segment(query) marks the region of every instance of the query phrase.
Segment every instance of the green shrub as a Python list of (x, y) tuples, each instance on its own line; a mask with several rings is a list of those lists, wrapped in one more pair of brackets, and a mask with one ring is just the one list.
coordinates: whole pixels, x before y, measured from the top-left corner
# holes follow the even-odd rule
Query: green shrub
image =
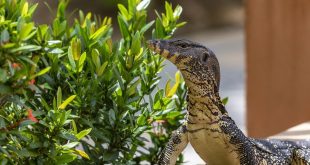
[(185, 23), (177, 23), (182, 10), (179, 5), (173, 10), (171, 4), (165, 2), (165, 13), (157, 14), (157, 18), (153, 21), (148, 22), (146, 9), (151, 0), (128, 0), (128, 6), (118, 4), (119, 12), (117, 19), (121, 35), (119, 40), (113, 42), (111, 19), (107, 17), (103, 19), (90, 13), (85, 14), (79, 10), (79, 17), (70, 25), (65, 14), (69, 0), (60, 0), (56, 17), (51, 25), (37, 25), (32, 20), (32, 15), (37, 5), (30, 5), (24, 0), (0, 0), (0, 29), (1, 35), (0, 48), (0, 160), (5, 164), (27, 163), (34, 164), (65, 164), (71, 162), (75, 164), (102, 164), (106, 163), (121, 164), (138, 164), (144, 161), (155, 163), (159, 153), (167, 142), (171, 132), (177, 128), (184, 117), (183, 111), (185, 95), (185, 86), (178, 72), (173, 85), (169, 79), (164, 90), (158, 87), (159, 78), (158, 74), (163, 68), (163, 58), (153, 55), (146, 47), (146, 36), (150, 35), (154, 38), (170, 38), (175, 30)]

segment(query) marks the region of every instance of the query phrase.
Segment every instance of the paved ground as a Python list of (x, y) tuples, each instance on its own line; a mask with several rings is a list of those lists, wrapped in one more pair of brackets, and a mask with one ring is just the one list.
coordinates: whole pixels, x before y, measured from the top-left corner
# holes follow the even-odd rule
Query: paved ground
[[(206, 46), (212, 50), (217, 56), (221, 66), (221, 80), (220, 93), (222, 98), (229, 97), (229, 101), (227, 107), (228, 112), (242, 130), (245, 130), (246, 126), (245, 121), (245, 85), (244, 81), (245, 77), (245, 67), (244, 62), (245, 58), (244, 53), (244, 38), (243, 29), (223, 29), (223, 30), (203, 32), (196, 33), (180, 37), (198, 42)], [(188, 165), (205, 164), (198, 156), (189, 144), (184, 152), (186, 163)], [(166, 80), (167, 74), (173, 75), (176, 71), (176, 68), (171, 65), (168, 62), (163, 73), (162, 78)]]

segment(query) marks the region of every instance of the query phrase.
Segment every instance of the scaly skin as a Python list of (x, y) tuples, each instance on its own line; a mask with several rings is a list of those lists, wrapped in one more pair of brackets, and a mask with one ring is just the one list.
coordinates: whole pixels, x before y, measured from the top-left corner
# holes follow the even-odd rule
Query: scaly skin
[(175, 164), (179, 155), (189, 142), (202, 159), (209, 165), (267, 165), (271, 164), (282, 165), (288, 164), (297, 165), (310, 165), (310, 141), (284, 141), (272, 139), (261, 140), (247, 137), (243, 133), (229, 116), (223, 104), (219, 95), (220, 71), (219, 64), (215, 55), (211, 50), (197, 43), (186, 40), (152, 40), (148, 42), (149, 48), (170, 61), (179, 69), (182, 74), (188, 89), (187, 103), (188, 102), (186, 123), (183, 124), (172, 136), (166, 147), (160, 155), (158, 165)]

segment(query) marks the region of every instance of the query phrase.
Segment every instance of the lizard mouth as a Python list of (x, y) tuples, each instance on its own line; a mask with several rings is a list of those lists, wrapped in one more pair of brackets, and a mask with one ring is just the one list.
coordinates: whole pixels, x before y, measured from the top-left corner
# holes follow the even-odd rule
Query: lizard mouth
[(172, 53), (167, 49), (164, 47), (168, 45), (164, 43), (168, 42), (164, 40), (149, 40), (148, 42), (147, 40), (147, 45), (149, 49), (157, 53), (163, 57), (174, 63), (176, 59), (176, 58), (178, 55), (178, 53)]

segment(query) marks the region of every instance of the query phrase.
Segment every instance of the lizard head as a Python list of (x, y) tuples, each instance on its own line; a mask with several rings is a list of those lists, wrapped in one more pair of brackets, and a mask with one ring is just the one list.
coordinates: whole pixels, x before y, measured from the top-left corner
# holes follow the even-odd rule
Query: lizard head
[(195, 85), (200, 84), (207, 84), (211, 85), (214, 90), (219, 91), (220, 77), (220, 70), (218, 61), (215, 55), (211, 50), (200, 44), (187, 40), (179, 40), (173, 39), (175, 40), (148, 40), (148, 47), (152, 50), (159, 54), (174, 64), (181, 72), (187, 84), (191, 84)]

